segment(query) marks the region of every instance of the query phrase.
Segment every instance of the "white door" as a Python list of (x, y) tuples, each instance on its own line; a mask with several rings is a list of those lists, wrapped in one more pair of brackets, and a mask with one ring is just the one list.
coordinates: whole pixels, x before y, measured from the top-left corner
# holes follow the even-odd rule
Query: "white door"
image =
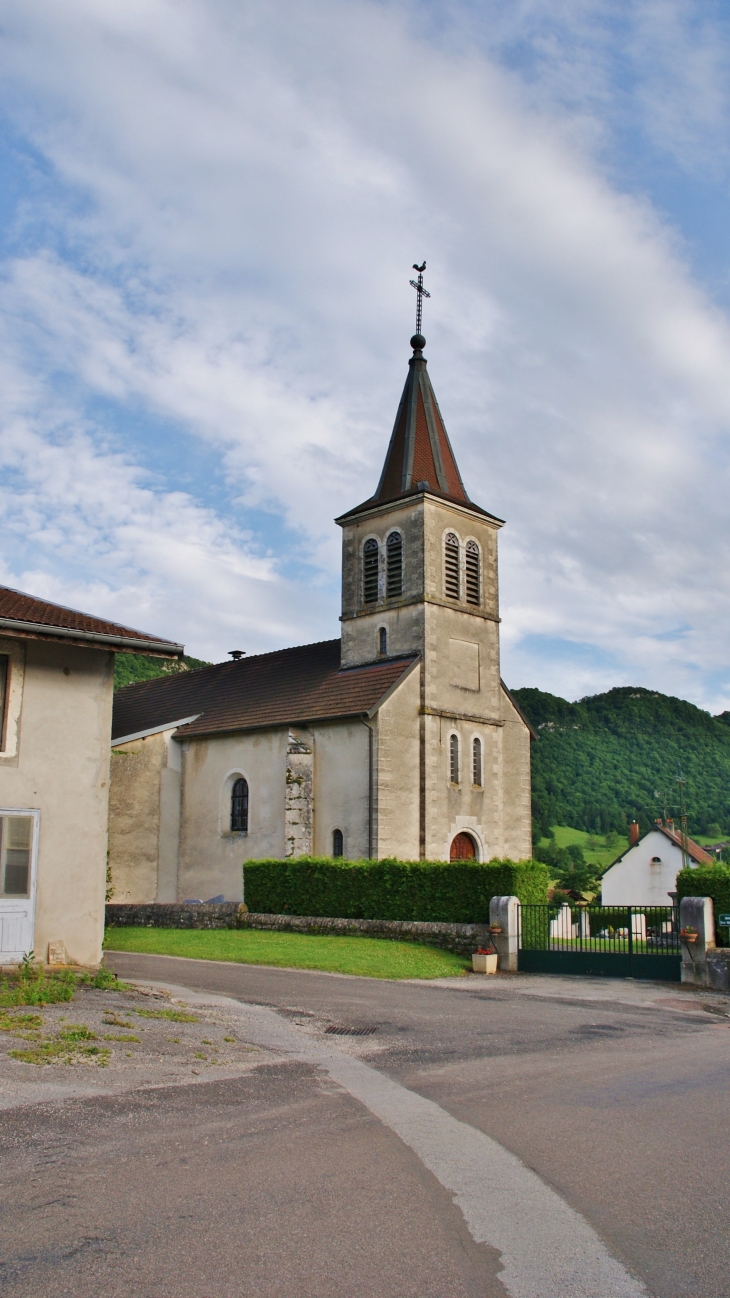
[(39, 812), (35, 810), (0, 808), (0, 964), (16, 963), (33, 948), (35, 891), (39, 820)]

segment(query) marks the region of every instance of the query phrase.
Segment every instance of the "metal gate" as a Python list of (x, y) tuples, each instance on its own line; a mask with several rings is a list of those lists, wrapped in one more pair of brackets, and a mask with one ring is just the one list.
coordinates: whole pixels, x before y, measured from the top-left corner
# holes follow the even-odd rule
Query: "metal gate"
[(679, 981), (681, 976), (681, 945), (677, 910), (672, 907), (625, 907), (522, 905), (519, 911), (519, 945), (518, 968), (524, 972), (559, 973)]

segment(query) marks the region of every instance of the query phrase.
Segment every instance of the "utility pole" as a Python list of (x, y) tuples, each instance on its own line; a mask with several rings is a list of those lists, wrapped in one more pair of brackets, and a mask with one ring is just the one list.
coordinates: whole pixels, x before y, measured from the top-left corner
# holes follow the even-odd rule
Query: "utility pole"
[(685, 869), (689, 867), (690, 860), (689, 856), (687, 818), (685, 795), (686, 791), (686, 780), (683, 776), (679, 762), (677, 781), (679, 788), (679, 799), (680, 827), (682, 847), (682, 868)]

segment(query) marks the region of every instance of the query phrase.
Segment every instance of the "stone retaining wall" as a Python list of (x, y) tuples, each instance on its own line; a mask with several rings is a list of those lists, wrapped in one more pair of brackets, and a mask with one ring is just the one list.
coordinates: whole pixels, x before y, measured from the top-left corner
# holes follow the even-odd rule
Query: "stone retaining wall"
[(110, 904), (106, 908), (106, 925), (200, 929), (252, 928), (262, 930), (332, 935), (362, 935), (395, 940), (417, 941), (464, 955), (471, 955), (479, 946), (490, 946), (490, 937), (487, 925), (351, 919), (293, 916), (282, 914), (251, 914), (236, 903), (204, 904)]

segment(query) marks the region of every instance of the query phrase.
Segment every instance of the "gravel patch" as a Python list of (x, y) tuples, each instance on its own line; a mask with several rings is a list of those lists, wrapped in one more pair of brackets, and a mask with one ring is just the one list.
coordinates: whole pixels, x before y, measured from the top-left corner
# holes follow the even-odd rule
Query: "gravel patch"
[(276, 1059), (276, 1055), (242, 1039), (240, 1018), (220, 1007), (189, 1007), (165, 991), (124, 985), (107, 991), (81, 985), (70, 1002), (44, 1006), (19, 1006), (0, 1011), (0, 1109), (52, 1100), (214, 1080), (240, 1074)]

